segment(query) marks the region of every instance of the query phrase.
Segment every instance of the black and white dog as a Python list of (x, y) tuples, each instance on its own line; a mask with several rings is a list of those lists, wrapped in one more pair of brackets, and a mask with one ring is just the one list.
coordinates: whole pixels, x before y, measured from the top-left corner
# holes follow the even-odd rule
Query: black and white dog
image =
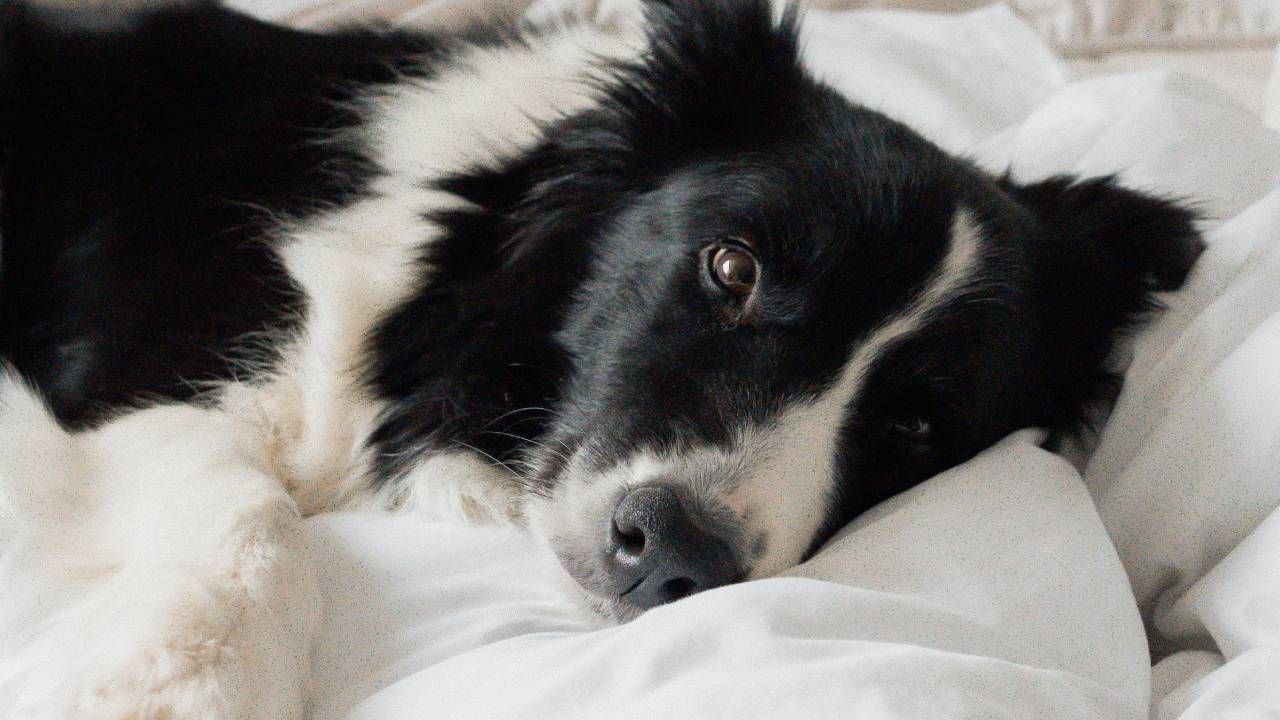
[(772, 574), (799, 563), (860, 511), (966, 459), (1024, 425), (1071, 432), (1114, 383), (1105, 363), (1119, 334), (1154, 306), (1152, 293), (1179, 287), (1202, 247), (1188, 210), (1101, 179), (1052, 178), (1029, 186), (990, 176), (810, 78), (798, 60), (796, 12), (775, 13), (764, 0), (650, 2), (644, 36), (629, 40), (580, 23), (445, 35), (366, 30), (311, 34), (269, 26), (205, 3), (108, 16), (0, 4), (3, 277), (0, 352), (14, 370), (0, 388), (0, 543), (5, 541), (8, 609), (0, 613), (0, 646), (12, 661), (0, 684), (9, 709), (36, 717), (293, 717), (299, 712), (315, 603), (296, 517), (341, 507), (378, 507), (473, 520), (514, 518), (525, 523), (600, 614), (621, 620), (703, 589)]

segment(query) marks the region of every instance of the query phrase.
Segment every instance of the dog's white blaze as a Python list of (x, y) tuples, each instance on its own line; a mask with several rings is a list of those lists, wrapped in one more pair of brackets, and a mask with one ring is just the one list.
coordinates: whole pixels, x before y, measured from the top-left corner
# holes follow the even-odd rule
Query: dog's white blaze
[(932, 313), (959, 295), (975, 277), (982, 248), (980, 228), (967, 210), (960, 209), (953, 220), (948, 250), (939, 268), (916, 297), (904, 309), (878, 327), (856, 347), (833, 386), (818, 397), (788, 409), (775, 422), (748, 435), (748, 455), (761, 460), (750, 464), (750, 476), (739, 484), (726, 498), (735, 511), (754, 519), (751, 530), (763, 532), (767, 539), (766, 551), (751, 570), (752, 577), (769, 576), (798, 563), (825, 517), (829, 502), (835, 493), (836, 469), (840, 433), (847, 413), (855, 406), (872, 368), (885, 352), (926, 325)]

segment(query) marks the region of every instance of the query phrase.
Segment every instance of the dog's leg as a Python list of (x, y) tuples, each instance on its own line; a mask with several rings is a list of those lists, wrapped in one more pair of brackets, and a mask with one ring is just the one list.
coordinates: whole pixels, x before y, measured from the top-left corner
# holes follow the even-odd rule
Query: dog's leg
[(23, 386), (0, 373), (0, 588), (0, 716), (7, 718), (237, 718), (301, 718), (310, 638), (319, 613), (295, 507), (280, 486), (266, 475), (226, 414), (185, 406), (158, 407), (134, 412), (90, 433), (68, 435), (53, 423), (42, 406)]

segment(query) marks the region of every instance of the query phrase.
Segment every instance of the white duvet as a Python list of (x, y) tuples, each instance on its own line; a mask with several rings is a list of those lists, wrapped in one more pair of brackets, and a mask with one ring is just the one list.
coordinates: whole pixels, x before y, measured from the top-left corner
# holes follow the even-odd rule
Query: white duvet
[[(1185, 291), (1167, 299), (1171, 309), (1134, 341), (1128, 383), (1085, 473), (1036, 446), (1037, 432), (1026, 431), (857, 520), (811, 561), (778, 578), (714, 590), (656, 610), (623, 627), (597, 628), (583, 619), (552, 589), (529, 541), (516, 530), (451, 527), (370, 515), (331, 515), (310, 520), (309, 530), (326, 598), (324, 630), (314, 649), (313, 715), (317, 720), (426, 718), (1048, 718), (1185, 720), (1276, 717), (1280, 712), (1280, 340), (1280, 139), (1247, 111), (1202, 82), (1153, 71), (1067, 84), (1061, 63), (1008, 10), (996, 8), (953, 17), (889, 12), (809, 13), (805, 51), (814, 71), (857, 100), (904, 119), (947, 148), (1026, 180), (1060, 172), (1119, 174), (1132, 185), (1196, 200), (1204, 211), (1210, 246)], [(1160, 663), (1152, 669), (1144, 618)]]

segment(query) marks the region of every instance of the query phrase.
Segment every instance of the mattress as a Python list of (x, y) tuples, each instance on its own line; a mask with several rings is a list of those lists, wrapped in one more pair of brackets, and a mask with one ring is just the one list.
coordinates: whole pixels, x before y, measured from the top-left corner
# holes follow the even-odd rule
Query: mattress
[[(1133, 186), (1196, 202), (1210, 246), (1184, 291), (1164, 298), (1169, 310), (1130, 341), (1126, 384), (1108, 424), (1072, 463), (1038, 448), (1039, 433), (1029, 429), (857, 519), (810, 561), (778, 577), (714, 590), (651, 612), (624, 627), (602, 627), (564, 599), (543, 555), (519, 529), (447, 526), (376, 515), (334, 514), (311, 519), (307, 528), (327, 601), (324, 629), (313, 651), (312, 717), (381, 720), (427, 717), (699, 717), (1052, 718), (1196, 720), (1267, 717), (1280, 707), (1280, 455), (1280, 211), (1280, 139), (1237, 94), (1201, 76), (1161, 67), (1107, 68), (1082, 77), (1018, 13), (1000, 6), (949, 15), (896, 11), (811, 11), (805, 24), (805, 57), (813, 71), (851, 97), (910, 123), (942, 146), (1025, 181), (1061, 172), (1117, 175)], [(633, 8), (616, 1), (601, 21), (622, 22)]]

